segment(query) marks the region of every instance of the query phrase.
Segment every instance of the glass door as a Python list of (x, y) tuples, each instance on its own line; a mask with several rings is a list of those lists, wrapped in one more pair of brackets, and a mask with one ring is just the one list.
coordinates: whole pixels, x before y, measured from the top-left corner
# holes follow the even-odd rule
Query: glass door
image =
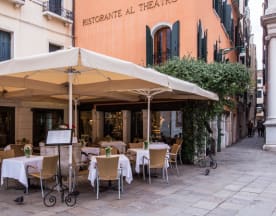
[(143, 118), (142, 113), (141, 111), (131, 112), (131, 140), (132, 142), (136, 142), (142, 140), (143, 140)]
[(82, 111), (79, 111), (79, 122), (78, 129), (79, 127), (78, 134), (80, 139), (84, 139), (82, 140), (86, 143), (92, 144), (92, 124), (93, 122), (92, 117), (92, 113), (91, 109), (90, 111), (80, 110)]
[(58, 126), (63, 123), (63, 121), (64, 111), (62, 110), (41, 109), (32, 109), (33, 113), (33, 145), (37, 147), (40, 141), (45, 141), (46, 139), (47, 134), (48, 130), (54, 129), (58, 129)]

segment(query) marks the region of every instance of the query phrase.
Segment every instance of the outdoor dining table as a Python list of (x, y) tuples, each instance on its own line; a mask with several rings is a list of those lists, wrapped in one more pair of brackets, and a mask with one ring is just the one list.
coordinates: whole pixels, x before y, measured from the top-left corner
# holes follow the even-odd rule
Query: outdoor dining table
[[(5, 159), (2, 161), (1, 178), (1, 185), (5, 184), (4, 183), (4, 178), (12, 178), (17, 180), (25, 186), (26, 190), (27, 193), (28, 191), (28, 186), (29, 188), (28, 181), (27, 172), (31, 173), (36, 171), (42, 168), (42, 166), (43, 156), (36, 156), (32, 155), (29, 157), (24, 156), (20, 157), (17, 157)], [(37, 167), (37, 169), (35, 169), (28, 166)]]
[(98, 144), (102, 147), (107, 147), (109, 146), (117, 148), (119, 150), (120, 154), (124, 154), (126, 151), (126, 143), (125, 143), (122, 141), (100, 141)]
[[(119, 167), (117, 167), (122, 169), (122, 176), (125, 177), (125, 181), (129, 184), (132, 182), (133, 178), (130, 162), (128, 158), (123, 154), (119, 154), (121, 155), (112, 155), (109, 157), (118, 156), (119, 156)], [(97, 175), (96, 166), (97, 160), (96, 162), (96, 157), (107, 157), (104, 155), (100, 155), (102, 156), (92, 156), (89, 168), (89, 171), (88, 180), (90, 180), (92, 186), (94, 187), (94, 185)]]
[[(145, 157), (149, 158), (149, 149), (154, 149), (164, 149), (164, 148), (168, 149), (168, 153), (169, 151), (169, 145), (162, 143), (163, 144), (159, 143), (160, 144), (150, 144), (148, 149), (134, 148), (127, 149), (129, 150), (127, 151), (136, 155), (135, 170), (136, 173), (140, 173), (140, 165), (143, 165), (143, 158)], [(149, 161), (145, 160), (145, 164), (146, 163)], [(167, 163), (167, 168), (169, 165), (167, 161)]]

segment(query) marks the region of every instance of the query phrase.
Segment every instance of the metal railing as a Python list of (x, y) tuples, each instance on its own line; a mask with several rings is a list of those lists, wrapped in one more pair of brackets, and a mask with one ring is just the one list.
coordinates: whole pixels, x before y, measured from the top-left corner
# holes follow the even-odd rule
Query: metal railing
[(56, 14), (62, 17), (73, 21), (73, 12), (64, 8), (60, 5), (59, 6), (54, 3), (53, 3), (49, 1), (45, 2), (43, 2), (43, 12), (48, 11)]

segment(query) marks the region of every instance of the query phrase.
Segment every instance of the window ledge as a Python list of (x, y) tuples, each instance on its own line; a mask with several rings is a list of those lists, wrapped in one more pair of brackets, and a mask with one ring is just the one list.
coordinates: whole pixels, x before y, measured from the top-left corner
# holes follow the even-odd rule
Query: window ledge
[(18, 8), (24, 5), (25, 4), (25, 0), (11, 0), (9, 1), (13, 3), (15, 8)]
[(55, 13), (48, 11), (44, 11), (43, 14), (43, 16), (47, 17), (48, 20), (51, 20), (53, 18), (63, 21), (65, 26), (68, 26), (69, 24), (73, 24), (73, 21), (72, 20), (61, 16)]

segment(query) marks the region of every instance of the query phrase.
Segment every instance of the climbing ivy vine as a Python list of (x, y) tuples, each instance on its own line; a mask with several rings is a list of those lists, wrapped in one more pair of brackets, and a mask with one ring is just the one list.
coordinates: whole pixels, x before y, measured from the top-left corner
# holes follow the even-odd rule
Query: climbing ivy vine
[(188, 100), (183, 106), (183, 139), (185, 144), (182, 153), (185, 161), (189, 163), (193, 161), (193, 159), (195, 148), (200, 148), (204, 145), (204, 141), (206, 137), (206, 133), (205, 126), (208, 121), (214, 118), (214, 116), (219, 115), (224, 112), (224, 107), (226, 106), (233, 109), (235, 106), (235, 100), (236, 96), (241, 95), (249, 88), (250, 82), (250, 77), (249, 72), (244, 65), (237, 63), (218, 63), (216, 62), (208, 64), (202, 61), (189, 57), (185, 57), (181, 59), (177, 58), (172, 59), (161, 65), (155, 66), (155, 69), (162, 73), (164, 73), (183, 80), (192, 82), (205, 89), (216, 93), (219, 97), (219, 101), (215, 102), (207, 101), (202, 101)]

